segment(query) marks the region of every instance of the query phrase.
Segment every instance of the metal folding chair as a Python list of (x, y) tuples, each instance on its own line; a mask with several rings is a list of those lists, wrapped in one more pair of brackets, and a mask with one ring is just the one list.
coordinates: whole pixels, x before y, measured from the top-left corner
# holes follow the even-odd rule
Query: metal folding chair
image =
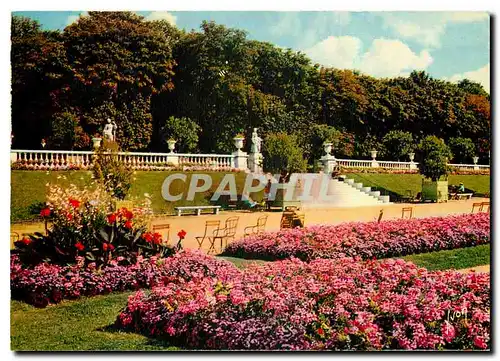
[[(165, 244), (169, 242), (170, 230), (170, 224), (163, 223), (161, 224), (156, 224), (152, 225), (152, 231), (160, 233)], [(165, 231), (166, 233), (166, 238), (165, 235)]]
[(382, 219), (384, 211), (385, 210), (381, 209), (379, 215), (377, 222), (379, 223)]
[(406, 219), (411, 219), (413, 214), (413, 208), (411, 207), (403, 207), (402, 210), (402, 219), (405, 219), (406, 214), (407, 215), (409, 216)]
[(19, 241), (20, 238), (18, 233), (16, 232), (11, 232), (10, 235), (10, 240), (12, 244), (15, 242)]
[(481, 202), (479, 203), (473, 203), (472, 208), (471, 214), (472, 213), (474, 213), (476, 208), (477, 208), (478, 211), (481, 212), (483, 207), (483, 203)]
[(214, 235), (214, 242), (215, 244), (215, 240), (220, 240), (221, 246), (221, 252), (223, 248), (223, 244), (224, 242), (227, 247), (228, 241), (229, 240), (234, 240), (236, 233), (239, 217), (235, 216), (231, 217), (229, 217), (225, 222), (225, 228), (220, 230), (217, 235)]
[(246, 227), (244, 230), (244, 235), (247, 236), (264, 232), (267, 221), (268, 216), (267, 215), (263, 215), (258, 218), (257, 223), (256, 225)]
[(490, 210), (490, 202), (482, 202), (481, 205), (480, 212), (489, 212)]
[(201, 250), (204, 242), (207, 240), (211, 243), (210, 244), (208, 252), (210, 254), (213, 250), (215, 253), (214, 236), (217, 235), (220, 231), (220, 220), (209, 220), (205, 222), (205, 228), (204, 235), (202, 236), (195, 237), (199, 246), (198, 249)]

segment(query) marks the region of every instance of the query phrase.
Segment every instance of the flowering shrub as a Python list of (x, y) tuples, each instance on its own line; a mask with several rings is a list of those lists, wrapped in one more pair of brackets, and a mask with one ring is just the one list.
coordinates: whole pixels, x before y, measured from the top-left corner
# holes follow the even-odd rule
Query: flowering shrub
[(346, 350), (419, 349), (484, 349), (489, 347), (490, 317), (489, 274), (463, 274), (453, 271), (433, 273), (401, 260), (368, 261), (362, 262), (350, 258), (339, 260), (315, 260), (308, 264), (295, 259), (250, 267), (229, 277), (210, 277), (194, 279), (185, 283), (167, 282), (155, 288), (147, 295), (141, 291), (129, 297), (127, 306), (118, 316), (116, 325), (124, 329), (167, 340), (173, 344), (192, 349), (295, 350), (318, 350), (323, 349)]
[(198, 252), (184, 251), (167, 258), (150, 257), (149, 259), (139, 256), (135, 264), (127, 265), (122, 257), (111, 260), (109, 264), (98, 270), (96, 263), (85, 264), (83, 258), (79, 257), (75, 265), (63, 266), (46, 263), (41, 263), (32, 268), (25, 268), (16, 255), (11, 256), (11, 286), (12, 298), (24, 301), (38, 307), (44, 307), (51, 303), (57, 303), (65, 299), (74, 299), (83, 296), (93, 296), (112, 292), (148, 288), (159, 283), (170, 282), (182, 283), (205, 277), (219, 277), (223, 279), (239, 273), (238, 269), (229, 262), (210, 257)]
[(401, 219), (378, 222), (353, 222), (337, 225), (317, 226), (284, 230), (277, 232), (252, 235), (232, 243), (224, 250), (223, 254), (233, 256), (245, 258), (256, 258), (274, 260), (295, 257), (305, 260), (309, 260), (317, 258), (338, 258), (354, 256), (358, 256), (363, 259), (392, 257), (440, 250), (467, 247), (490, 242), (490, 218), (488, 213), (469, 214), (406, 220)]
[(47, 235), (36, 233), (29, 238), (15, 243), (17, 253), (25, 264), (34, 265), (44, 261), (59, 264), (74, 263), (77, 257), (83, 256), (87, 263), (94, 262), (99, 266), (109, 263), (111, 259), (118, 256), (123, 257), (130, 263), (134, 263), (137, 255), (149, 256), (158, 254), (162, 256), (167, 256), (172, 253), (173, 249), (165, 244), (159, 234), (150, 235), (146, 232), (150, 211), (150, 201), (133, 210), (122, 208), (113, 212), (114, 200), (108, 193), (98, 186), (93, 190), (86, 189), (80, 190), (72, 184), (68, 189), (57, 186), (48, 187), (47, 207), (40, 210), (40, 216), (44, 218), (50, 217), (52, 221), (52, 226)]

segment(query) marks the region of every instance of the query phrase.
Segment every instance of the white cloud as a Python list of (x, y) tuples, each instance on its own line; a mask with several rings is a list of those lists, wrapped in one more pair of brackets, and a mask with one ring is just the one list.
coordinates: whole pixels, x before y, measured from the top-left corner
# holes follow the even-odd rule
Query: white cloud
[(372, 42), (367, 52), (362, 52), (362, 42), (358, 37), (344, 36), (337, 37), (331, 36), (304, 51), (313, 61), (325, 66), (333, 67), (343, 69), (357, 69), (372, 76), (383, 77), (390, 77), (406, 75), (413, 70), (424, 70), (432, 63), (433, 59), (428, 50), (423, 50), (418, 54), (414, 53), (408, 46), (399, 40), (383, 39), (384, 38), (376, 39)]
[(157, 20), (165, 20), (172, 25), (176, 25), (176, 21), (177, 17), (170, 13), (166, 11), (153, 11), (146, 16), (146, 20), (152, 21)]
[(428, 50), (423, 50), (418, 54), (414, 53), (408, 46), (399, 40), (379, 39), (375, 39), (372, 43), (370, 49), (362, 55), (359, 67), (360, 70), (371, 75), (381, 77), (389, 77), (398, 76), (413, 70), (424, 70), (432, 63), (433, 59)]
[(354, 68), (354, 63), (359, 54), (362, 44), (361, 40), (359, 38), (348, 36), (343, 36), (337, 37), (331, 36), (316, 44), (312, 47), (304, 51), (313, 61), (325, 66), (340, 68)]
[(476, 70), (471, 71), (463, 73), (455, 74), (448, 78), (442, 78), (446, 80), (453, 82), (457, 82), (463, 79), (468, 79), (472, 81), (477, 82), (483, 85), (484, 88), (489, 94), (490, 90), (490, 65), (489, 63), (484, 66)]
[(385, 26), (393, 29), (399, 35), (405, 38), (414, 40), (427, 47), (439, 47), (441, 38), (445, 31), (448, 24), (453, 23), (468, 23), (485, 21), (489, 19), (489, 14), (485, 12), (414, 12), (410, 13), (381, 13)]
[(71, 15), (67, 17), (66, 22), (66, 26), (67, 26), (75, 22), (82, 16), (87, 16), (88, 14), (88, 12), (83, 12), (77, 15)]

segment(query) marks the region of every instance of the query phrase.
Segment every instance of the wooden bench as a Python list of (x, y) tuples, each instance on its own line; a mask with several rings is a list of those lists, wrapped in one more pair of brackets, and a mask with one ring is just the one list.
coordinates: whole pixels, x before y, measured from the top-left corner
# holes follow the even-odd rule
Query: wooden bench
[(454, 193), (450, 194), (452, 200), (458, 200), (467, 199), (471, 199), (473, 195), (473, 193)]
[(190, 211), (194, 210), (196, 211), (196, 215), (199, 216), (200, 215), (202, 210), (211, 209), (212, 209), (214, 214), (218, 214), (221, 207), (222, 206), (217, 206), (208, 205), (204, 206), (184, 206), (174, 207), (177, 212), (177, 216), (181, 216), (182, 212), (185, 211)]

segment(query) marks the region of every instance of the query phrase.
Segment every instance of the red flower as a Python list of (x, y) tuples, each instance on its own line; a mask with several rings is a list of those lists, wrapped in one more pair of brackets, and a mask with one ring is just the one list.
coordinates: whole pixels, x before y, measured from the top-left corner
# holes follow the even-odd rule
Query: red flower
[(128, 220), (131, 220), (133, 217), (133, 213), (127, 209), (125, 208), (121, 208), (120, 211), (121, 215)]
[(321, 336), (325, 335), (324, 334), (324, 330), (320, 327), (319, 329), (318, 327), (317, 333)]
[(116, 214), (113, 213), (107, 216), (108, 223), (112, 224), (116, 222), (117, 217)]
[(83, 251), (85, 247), (84, 246), (81, 242), (77, 242), (75, 245), (75, 246), (79, 251)]
[(108, 247), (109, 250), (112, 251), (116, 248), (111, 244), (109, 244)]
[(21, 241), (24, 245), (28, 245), (32, 243), (32, 240), (30, 238), (26, 237), (24, 237)]
[(108, 249), (108, 244), (107, 243), (103, 243), (102, 247), (104, 251), (107, 251)]
[(81, 202), (75, 199), (70, 198), (69, 201), (69, 202), (73, 208), (78, 208), (80, 206)]
[(132, 222), (129, 220), (125, 222), (124, 227), (128, 229), (132, 229)]
[(49, 208), (45, 208), (40, 211), (40, 216), (42, 217), (46, 217), (50, 216), (51, 211), (50, 210)]
[(155, 232), (153, 235), (153, 243), (156, 244), (161, 244), (162, 242), (162, 237), (160, 233)]
[(184, 239), (186, 235), (187, 234), (185, 230), (180, 230), (182, 231), (178, 232), (178, 234), (177, 234), (180, 239)]
[(67, 213), (66, 216), (68, 221), (71, 221), (73, 219), (73, 215), (71, 213)]
[(154, 239), (153, 238), (152, 234), (148, 232), (148, 233), (143, 234), (143, 236), (142, 236), (145, 241), (149, 243), (152, 243), (150, 242)]

